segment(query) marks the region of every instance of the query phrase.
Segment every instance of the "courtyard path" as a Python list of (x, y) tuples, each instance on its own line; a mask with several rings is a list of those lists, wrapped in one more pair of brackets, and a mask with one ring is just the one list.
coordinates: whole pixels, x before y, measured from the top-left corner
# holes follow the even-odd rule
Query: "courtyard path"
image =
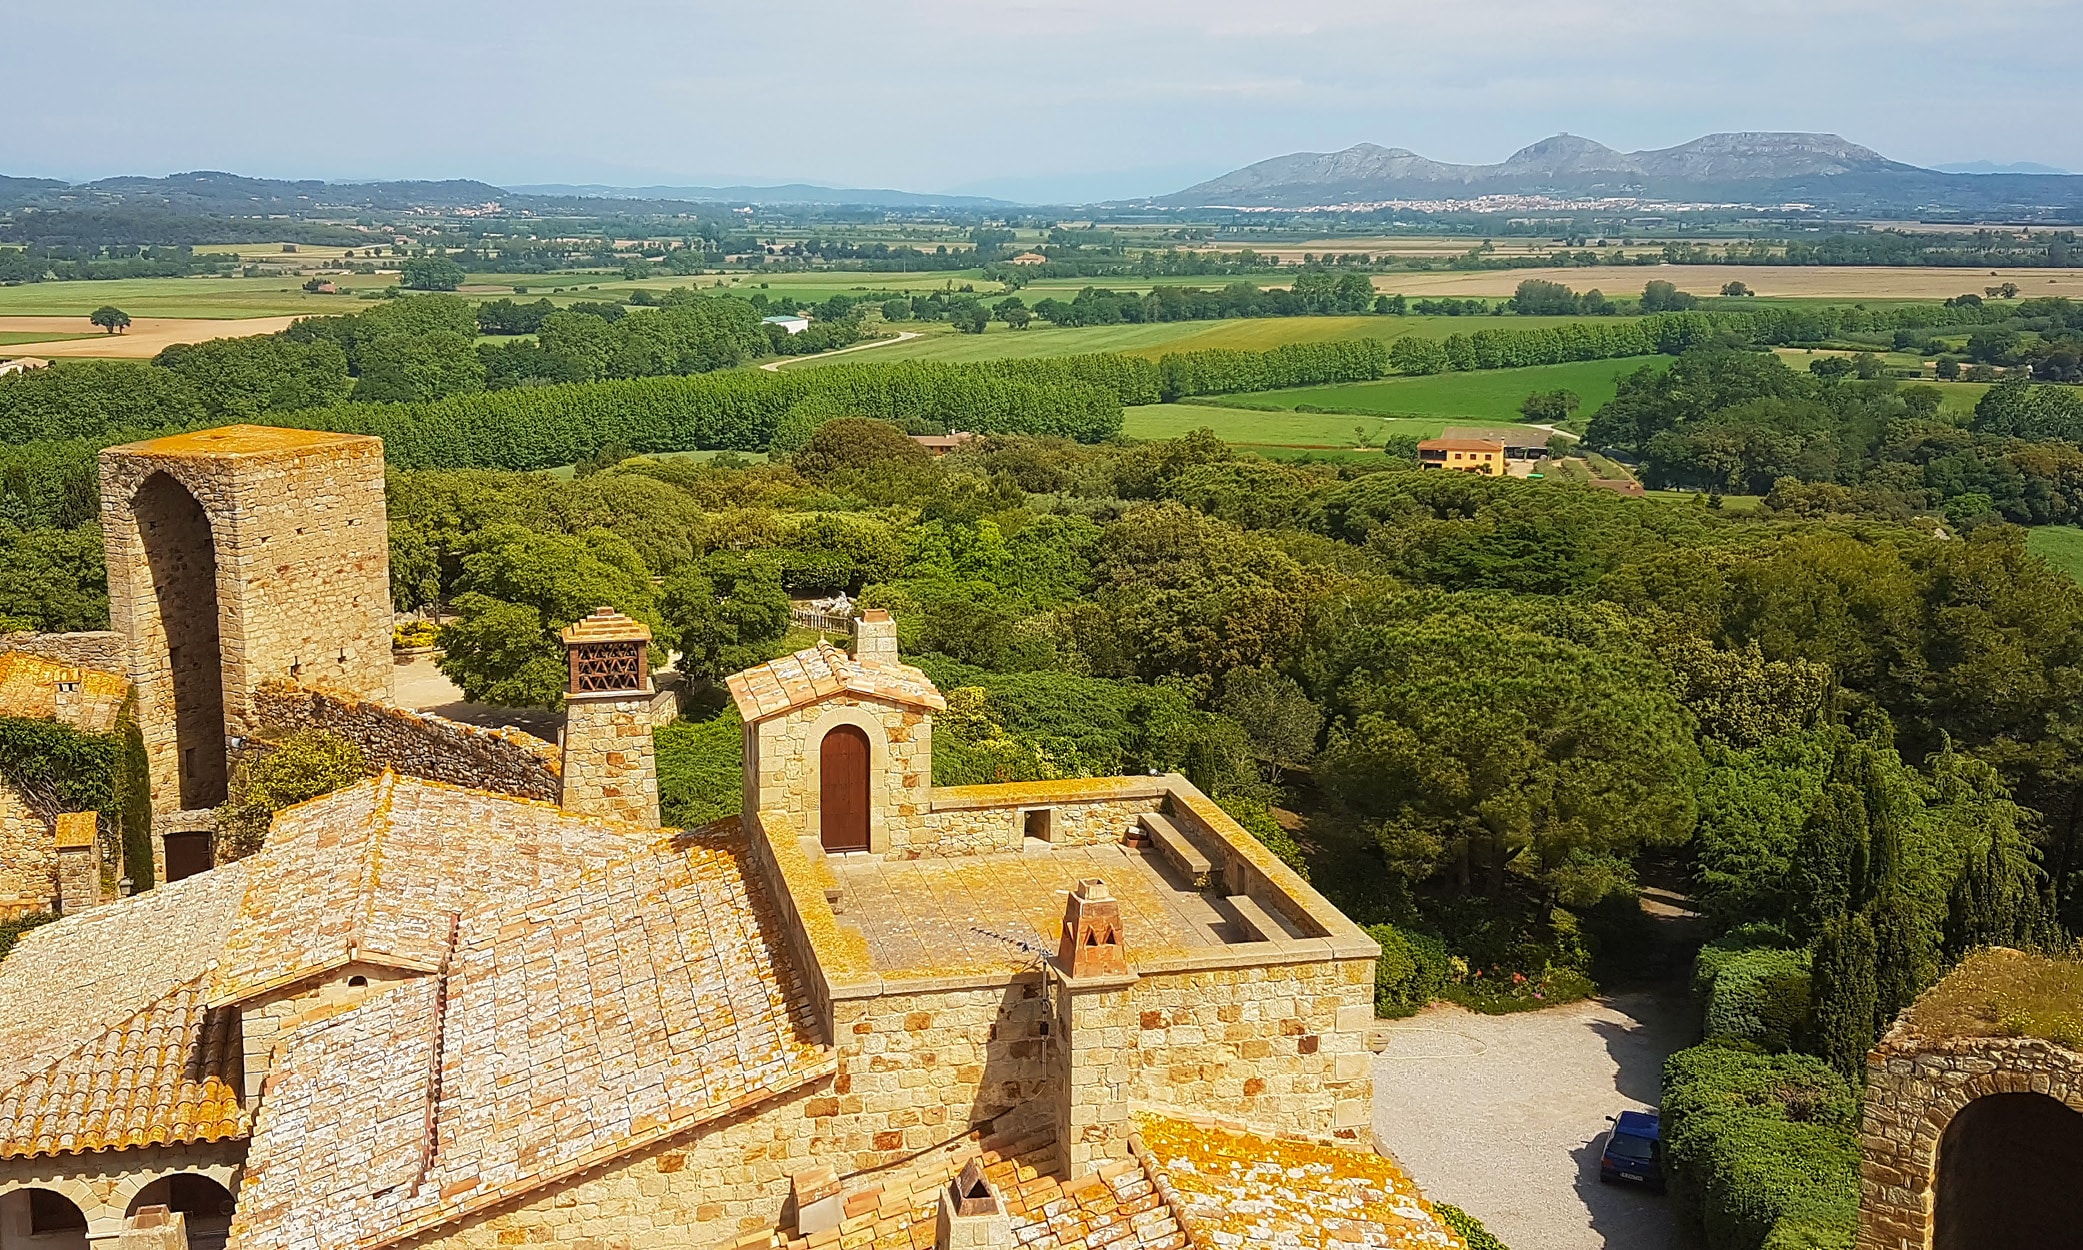
[(1513, 1250), (1685, 1250), (1669, 1199), (1643, 1190), (1600, 1184), (1596, 1165), (1606, 1118), (1624, 1109), (1655, 1109), (1663, 1060), (1697, 1038), (1691, 1009), (1683, 994), (1626, 993), (1542, 1011), (1489, 1017), (1439, 1004), (1410, 1019), (1388, 1024), (1389, 1046), (1375, 1061), (1374, 1131), (1383, 1148), (1398, 1158), (1429, 1197), (1459, 1206), (1478, 1217)]

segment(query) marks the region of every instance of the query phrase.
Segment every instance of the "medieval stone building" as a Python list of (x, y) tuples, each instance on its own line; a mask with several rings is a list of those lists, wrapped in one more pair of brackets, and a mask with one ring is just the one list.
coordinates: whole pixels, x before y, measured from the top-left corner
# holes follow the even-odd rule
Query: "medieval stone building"
[(104, 453), (111, 573), (158, 805), (181, 829), (221, 787), (236, 740), (295, 723), (325, 724), (359, 740), (383, 774), (279, 814), (261, 852), (36, 929), (0, 965), (0, 1246), (228, 1244), (252, 1250), (375, 1250), (388, 1246), (1205, 1248), (1209, 1246), (1461, 1246), (1368, 1135), (1374, 943), (1184, 778), (1174, 775), (962, 787), (932, 785), (933, 683), (897, 656), (893, 622), (868, 613), (849, 652), (825, 643), (729, 679), (744, 725), (744, 812), (696, 831), (658, 830), (648, 726), (659, 714), (640, 626), (606, 612), (572, 627), (571, 721), (561, 754), (385, 706), (381, 466), (373, 441), (236, 428)]

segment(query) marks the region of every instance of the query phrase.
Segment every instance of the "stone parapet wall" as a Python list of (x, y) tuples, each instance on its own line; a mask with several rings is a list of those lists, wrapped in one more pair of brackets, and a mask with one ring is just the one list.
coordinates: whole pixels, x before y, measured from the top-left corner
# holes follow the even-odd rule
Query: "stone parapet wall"
[(126, 672), (121, 636), (112, 631), (56, 634), (23, 632), (0, 633), (0, 652), (19, 651), (75, 667), (119, 674)]
[(1128, 779), (1140, 783), (1131, 787), (1107, 785), (1119, 779), (1101, 779), (1101, 785), (1088, 780), (942, 788), (932, 791), (931, 810), (913, 818), (910, 828), (892, 842), (888, 857), (908, 859), (1018, 852), (1026, 841), (1028, 812), (1045, 811), (1049, 843), (1072, 846), (1117, 843), (1136, 828), (1137, 815), (1162, 809), (1165, 791), (1160, 779)]
[(562, 791), (560, 754), (555, 746), (514, 728), (484, 729), (340, 692), (309, 689), (285, 682), (268, 682), (255, 691), (254, 706), (262, 726), (273, 733), (305, 728), (323, 728), (340, 734), (359, 745), (371, 767), (393, 769), (400, 774), (543, 801), (558, 802)]
[(1861, 1171), (1857, 1250), (1928, 1250), (1932, 1243), (1940, 1140), (1956, 1115), (1976, 1099), (1997, 1094), (2045, 1094), (2083, 1113), (2083, 1055), (2036, 1038), (1963, 1038), (1928, 1041), (1906, 1036), (1899, 1028), (1868, 1056), (1866, 1090), (1860, 1141)]

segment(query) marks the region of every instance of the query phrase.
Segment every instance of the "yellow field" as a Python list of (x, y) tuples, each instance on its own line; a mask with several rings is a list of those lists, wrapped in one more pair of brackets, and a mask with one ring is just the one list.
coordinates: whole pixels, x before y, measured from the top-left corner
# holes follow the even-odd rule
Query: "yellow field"
[[(17, 345), (7, 355), (57, 358), (151, 359), (168, 346), (212, 339), (270, 334), (286, 329), (295, 318), (284, 316), (225, 319), (162, 318), (138, 317), (124, 334), (102, 334), (80, 317), (0, 316), (0, 333), (7, 336), (4, 341)], [(32, 337), (41, 334), (51, 335), (47, 341)]]
[(1664, 280), (1696, 295), (1715, 295), (1729, 281), (1741, 281), (1758, 296), (1789, 298), (1872, 299), (1941, 299), (1964, 293), (1981, 294), (1986, 287), (2014, 281), (2022, 298), (2041, 296), (2083, 297), (2083, 269), (2000, 269), (1786, 266), (1657, 265), (1647, 266), (1464, 271), (1374, 275), (1377, 290), (1417, 297), (1498, 297), (1511, 295), (1521, 282), (1531, 278), (1560, 282), (1578, 290), (1599, 289), (1611, 296), (1638, 294), (1647, 281)]

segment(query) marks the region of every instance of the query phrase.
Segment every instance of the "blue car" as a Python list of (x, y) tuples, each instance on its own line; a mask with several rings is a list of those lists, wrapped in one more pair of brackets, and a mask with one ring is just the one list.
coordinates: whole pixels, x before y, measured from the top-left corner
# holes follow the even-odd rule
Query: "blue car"
[(1608, 1132), (1600, 1160), (1600, 1180), (1604, 1183), (1640, 1183), (1661, 1193), (1666, 1186), (1661, 1166), (1660, 1122), (1656, 1112), (1624, 1111), (1616, 1117), (1607, 1117), (1613, 1128)]

